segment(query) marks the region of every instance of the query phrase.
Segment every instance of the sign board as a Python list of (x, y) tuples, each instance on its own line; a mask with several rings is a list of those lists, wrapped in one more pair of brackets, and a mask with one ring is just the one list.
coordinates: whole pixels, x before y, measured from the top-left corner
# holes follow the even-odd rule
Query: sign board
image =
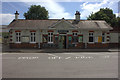
[(59, 33), (66, 33), (70, 31), (67, 30), (58, 30)]
[(27, 36), (22, 36), (22, 42), (27, 42), (25, 43), (29, 42), (29, 37)]
[(98, 38), (98, 42), (102, 42), (102, 37), (100, 35)]

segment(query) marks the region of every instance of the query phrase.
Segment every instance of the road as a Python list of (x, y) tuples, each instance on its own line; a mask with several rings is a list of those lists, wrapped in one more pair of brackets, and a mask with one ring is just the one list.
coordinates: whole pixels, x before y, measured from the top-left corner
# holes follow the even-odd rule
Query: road
[(79, 53), (75, 52), (77, 53), (6, 53), (2, 54), (3, 70), (3, 75), (2, 73), (3, 78), (117, 78), (118, 76), (118, 52), (77, 52)]

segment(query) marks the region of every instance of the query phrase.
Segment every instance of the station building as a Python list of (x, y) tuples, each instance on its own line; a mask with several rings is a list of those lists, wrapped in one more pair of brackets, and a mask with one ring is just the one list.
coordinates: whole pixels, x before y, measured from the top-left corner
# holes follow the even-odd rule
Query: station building
[(51, 49), (49, 48), (58, 49), (75, 49), (92, 48), (109, 48), (109, 47), (111, 36), (110, 32), (113, 28), (104, 21), (102, 20), (82, 20), (80, 19), (80, 15), (79, 11), (76, 11), (75, 15), (75, 19), (67, 19), (61, 18), (63, 19), (56, 19), (38, 20), (34, 20), (18, 19), (19, 12), (18, 14), (17, 10), (15, 14), (15, 18), (8, 26), (10, 35), (9, 40), (10, 40), (9, 44), (10, 48), (37, 48), (46, 49), (44, 48)]

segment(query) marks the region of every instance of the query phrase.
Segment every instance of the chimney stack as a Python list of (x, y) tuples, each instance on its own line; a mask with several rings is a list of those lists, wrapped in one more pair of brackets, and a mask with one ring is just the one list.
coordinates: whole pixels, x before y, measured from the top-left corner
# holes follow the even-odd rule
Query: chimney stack
[(15, 20), (18, 20), (19, 13), (17, 12), (19, 11), (16, 11), (15, 16)]
[(79, 21), (80, 19), (80, 15), (79, 11), (76, 11), (75, 16), (75, 20)]

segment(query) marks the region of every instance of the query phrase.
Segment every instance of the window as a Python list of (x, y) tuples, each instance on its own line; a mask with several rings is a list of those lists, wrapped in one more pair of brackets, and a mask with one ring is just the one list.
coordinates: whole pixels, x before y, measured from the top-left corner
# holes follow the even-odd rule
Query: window
[(105, 42), (105, 33), (102, 33), (102, 42)]
[(89, 42), (94, 42), (93, 32), (90, 32), (89, 35)]
[(21, 42), (21, 33), (20, 32), (16, 32), (16, 42)]
[(73, 35), (73, 41), (74, 43), (78, 42), (78, 39), (77, 32), (74, 32)]
[(83, 42), (83, 36), (79, 36), (79, 42)]
[(48, 35), (48, 41), (49, 43), (53, 43), (53, 32), (49, 32)]
[(36, 41), (35, 38), (35, 32), (31, 32), (30, 42), (35, 42)]
[(77, 36), (77, 32), (75, 32), (74, 31), (73, 36)]
[(47, 35), (43, 35), (43, 42), (45, 42), (45, 44), (48, 40), (48, 36)]
[(70, 44), (72, 41), (72, 36), (70, 36), (68, 38)]
[(58, 43), (58, 36), (55, 36), (55, 43)]

